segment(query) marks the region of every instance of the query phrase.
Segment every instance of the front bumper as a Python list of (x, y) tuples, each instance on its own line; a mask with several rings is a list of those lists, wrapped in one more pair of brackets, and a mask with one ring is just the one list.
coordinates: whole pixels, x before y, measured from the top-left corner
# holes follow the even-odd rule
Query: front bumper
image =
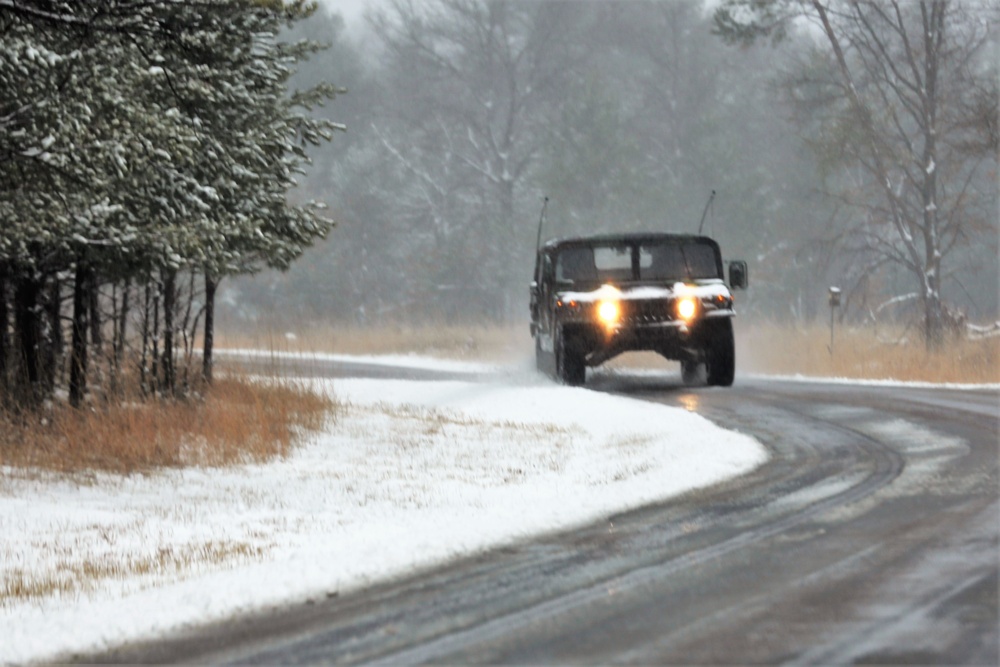
[(735, 314), (731, 309), (705, 312), (691, 322), (677, 319), (666, 319), (659, 321), (641, 317), (624, 318), (612, 324), (606, 324), (587, 319), (568, 319), (561, 322), (561, 329), (566, 340), (583, 357), (587, 366), (596, 366), (625, 352), (642, 351), (652, 351), (672, 360), (700, 360), (705, 342), (705, 334), (714, 321), (732, 318)]

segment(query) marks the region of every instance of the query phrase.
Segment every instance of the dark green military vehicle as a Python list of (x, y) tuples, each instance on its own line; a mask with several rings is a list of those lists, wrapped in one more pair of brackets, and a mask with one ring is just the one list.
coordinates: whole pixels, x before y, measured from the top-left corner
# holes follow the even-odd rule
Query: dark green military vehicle
[(530, 295), (531, 323), (538, 367), (570, 385), (584, 384), (587, 366), (595, 367), (627, 351), (652, 351), (680, 363), (685, 382), (693, 382), (703, 369), (708, 385), (730, 386), (733, 382), (735, 359), (732, 319), (734, 314), (732, 290), (747, 287), (747, 263), (737, 260), (729, 263), (729, 285), (725, 281), (719, 244), (705, 236), (656, 233), (639, 233), (555, 239), (539, 247)]

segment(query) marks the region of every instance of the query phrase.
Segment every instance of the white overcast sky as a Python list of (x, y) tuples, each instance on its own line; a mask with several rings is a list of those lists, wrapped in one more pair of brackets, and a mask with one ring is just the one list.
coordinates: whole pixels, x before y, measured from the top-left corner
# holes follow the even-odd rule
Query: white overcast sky
[(377, 5), (379, 0), (319, 0), (320, 3), (328, 7), (336, 13), (342, 14), (348, 24), (353, 24), (357, 23), (366, 8), (373, 5)]

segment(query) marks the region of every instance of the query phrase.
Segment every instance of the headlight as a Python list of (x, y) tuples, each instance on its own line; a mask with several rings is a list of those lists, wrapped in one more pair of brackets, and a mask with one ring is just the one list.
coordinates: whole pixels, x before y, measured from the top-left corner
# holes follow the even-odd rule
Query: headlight
[(619, 319), (620, 315), (620, 307), (618, 301), (603, 301), (599, 303), (597, 311), (598, 316), (602, 322), (608, 325), (616, 323)]
[(675, 305), (676, 313), (679, 318), (686, 321), (689, 321), (694, 318), (698, 311), (698, 304), (695, 298), (691, 297), (683, 297), (678, 300)]

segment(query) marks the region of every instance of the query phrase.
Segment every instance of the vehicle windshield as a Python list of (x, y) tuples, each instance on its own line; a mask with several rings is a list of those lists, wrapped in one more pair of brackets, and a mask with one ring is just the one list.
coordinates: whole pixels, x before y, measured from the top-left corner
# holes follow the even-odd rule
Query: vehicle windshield
[(660, 281), (667, 280), (683, 280), (721, 278), (714, 248), (706, 243), (688, 242), (686, 243), (668, 243), (646, 244), (639, 247), (639, 279)]
[(694, 241), (651, 241), (643, 243), (599, 244), (567, 247), (559, 253), (556, 263), (556, 279), (563, 282), (578, 283), (598, 282), (605, 283), (619, 283), (635, 281), (650, 281), (663, 282), (720, 278), (719, 268), (714, 247), (706, 243)]

